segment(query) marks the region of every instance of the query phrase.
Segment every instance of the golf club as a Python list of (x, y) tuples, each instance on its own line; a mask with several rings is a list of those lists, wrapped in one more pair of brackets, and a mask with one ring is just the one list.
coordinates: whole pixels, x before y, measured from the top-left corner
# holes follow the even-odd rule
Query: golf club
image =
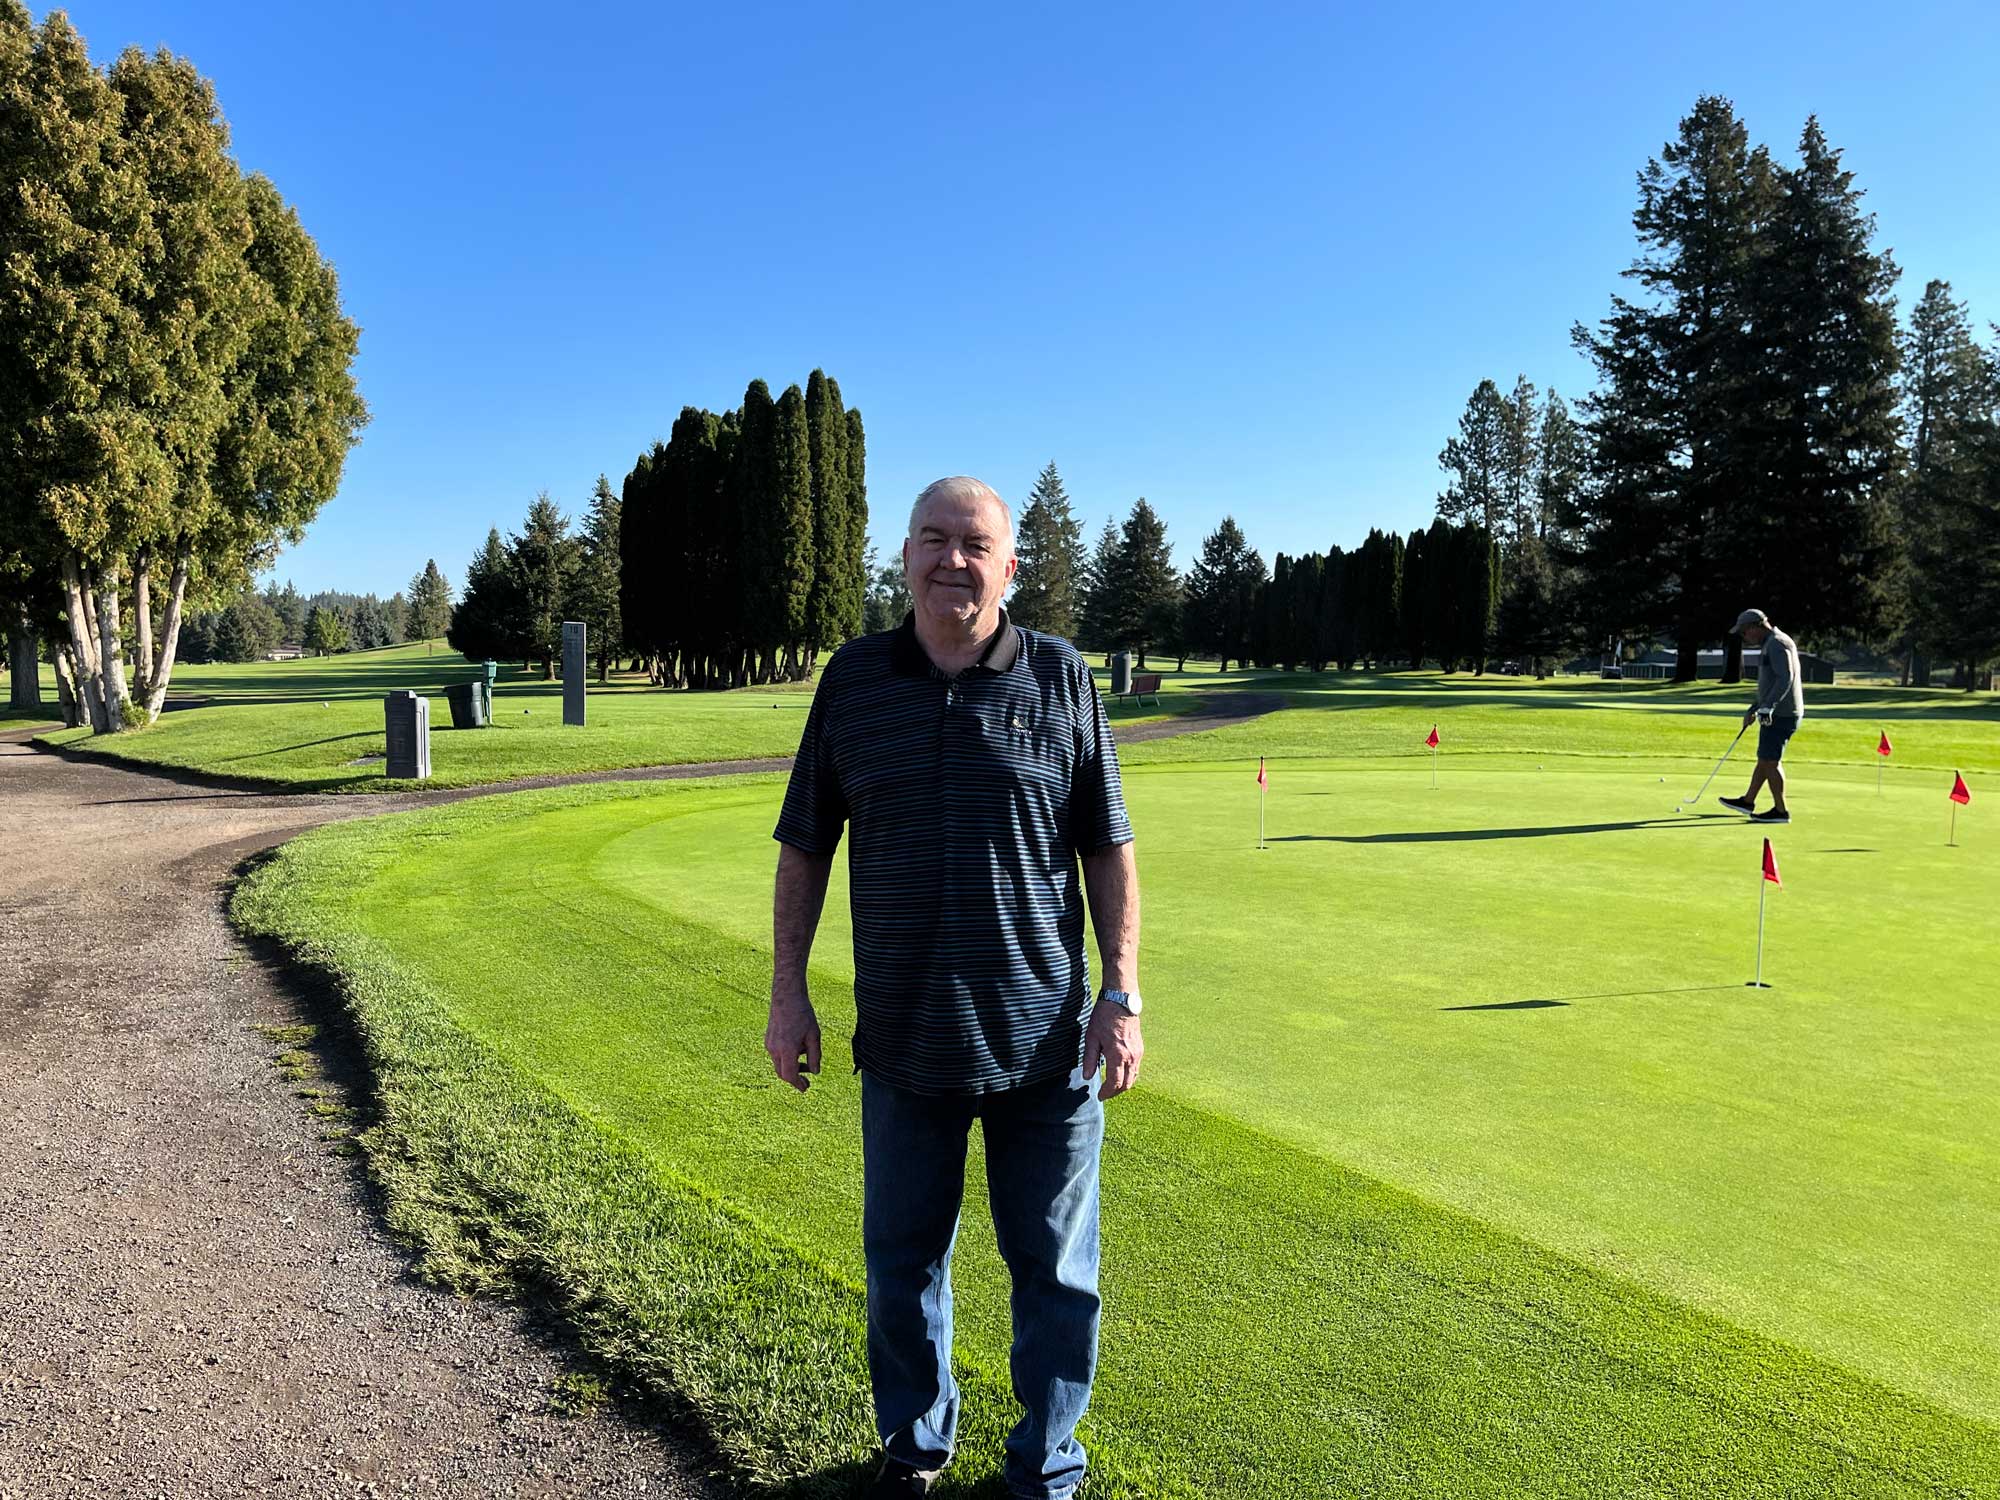
[(1749, 727), (1747, 722), (1740, 727), (1738, 732), (1698, 791), (1684, 802), (1677, 805), (1677, 811), (1683, 810), (1701, 799)]

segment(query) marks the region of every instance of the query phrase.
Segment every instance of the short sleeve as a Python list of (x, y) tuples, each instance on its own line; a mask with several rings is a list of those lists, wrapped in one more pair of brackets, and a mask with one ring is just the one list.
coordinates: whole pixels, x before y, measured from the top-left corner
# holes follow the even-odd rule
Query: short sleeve
[(1070, 825), (1072, 842), (1079, 853), (1088, 854), (1107, 847), (1132, 842), (1134, 837), (1125, 806), (1116, 749), (1103, 702), (1086, 667), (1079, 667), (1078, 712), (1080, 735), (1079, 751), (1071, 788)]
[(848, 814), (848, 806), (838, 778), (828, 734), (829, 680), (823, 676), (807, 718), (773, 838), (811, 855), (830, 855), (837, 849)]

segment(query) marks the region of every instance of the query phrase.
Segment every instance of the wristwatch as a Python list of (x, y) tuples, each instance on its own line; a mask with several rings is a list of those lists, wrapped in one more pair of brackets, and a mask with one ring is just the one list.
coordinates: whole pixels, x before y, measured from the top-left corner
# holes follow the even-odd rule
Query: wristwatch
[(1141, 1012), (1142, 1004), (1140, 995), (1136, 992), (1128, 992), (1120, 990), (1107, 989), (1100, 992), (1100, 1002), (1109, 1002), (1122, 1008), (1132, 1015), (1137, 1017)]

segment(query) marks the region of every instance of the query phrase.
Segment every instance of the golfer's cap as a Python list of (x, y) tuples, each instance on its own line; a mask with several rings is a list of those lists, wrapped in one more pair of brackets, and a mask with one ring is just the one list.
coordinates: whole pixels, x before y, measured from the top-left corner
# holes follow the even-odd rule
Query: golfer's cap
[(1767, 615), (1761, 609), (1751, 608), (1743, 611), (1733, 626), (1733, 633), (1741, 633), (1752, 625), (1768, 627), (1769, 623)]

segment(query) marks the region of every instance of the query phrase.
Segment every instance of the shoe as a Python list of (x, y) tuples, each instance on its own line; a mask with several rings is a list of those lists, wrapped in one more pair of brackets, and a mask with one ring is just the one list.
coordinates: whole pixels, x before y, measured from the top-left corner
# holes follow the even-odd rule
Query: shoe
[(875, 1480), (865, 1492), (866, 1500), (892, 1500), (896, 1497), (923, 1496), (929, 1491), (936, 1477), (935, 1473), (920, 1471), (891, 1458), (885, 1457)]
[(1719, 799), (1719, 805), (1730, 810), (1739, 812), (1748, 816), (1755, 816), (1754, 803), (1744, 798), (1724, 797)]
[(1789, 812), (1772, 809), (1761, 813), (1753, 813), (1750, 817), (1751, 821), (1762, 824), (1790, 824)]

